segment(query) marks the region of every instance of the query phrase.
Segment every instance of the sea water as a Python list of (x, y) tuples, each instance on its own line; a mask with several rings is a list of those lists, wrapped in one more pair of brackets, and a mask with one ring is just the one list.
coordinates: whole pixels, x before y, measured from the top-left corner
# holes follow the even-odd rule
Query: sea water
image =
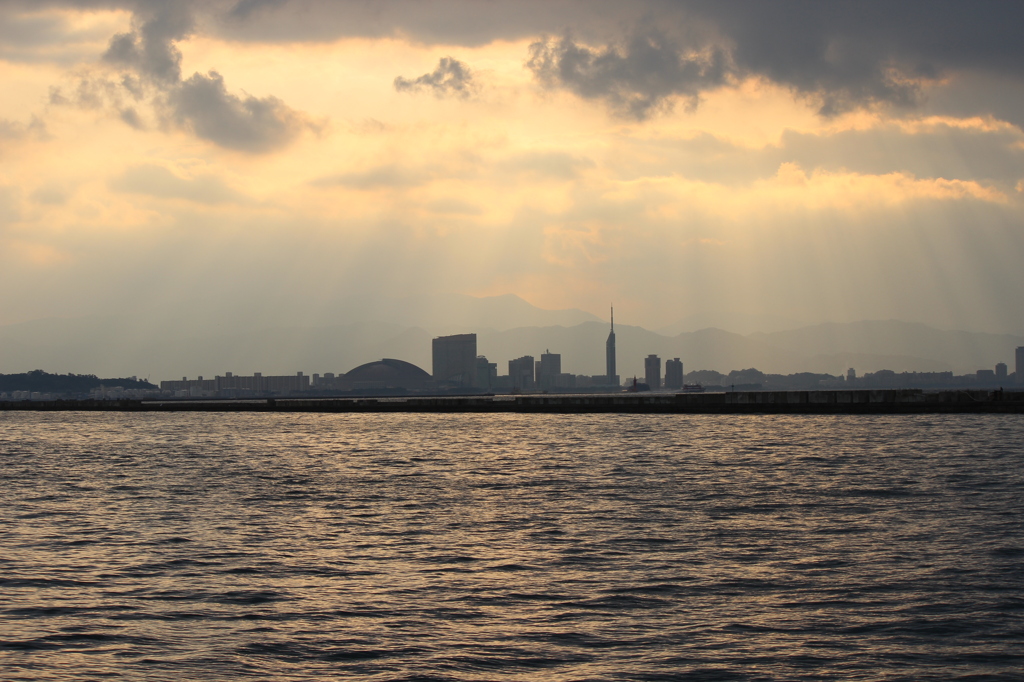
[(807, 416), (65, 413), (0, 412), (0, 680), (325, 680), (824, 680), (1021, 679), (1024, 662), (1024, 420), (1017, 416)]

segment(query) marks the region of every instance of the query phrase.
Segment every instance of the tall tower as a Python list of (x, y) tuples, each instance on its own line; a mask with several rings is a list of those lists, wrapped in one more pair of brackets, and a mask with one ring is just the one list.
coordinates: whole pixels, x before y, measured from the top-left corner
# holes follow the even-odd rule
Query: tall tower
[(609, 385), (618, 385), (618, 379), (616, 369), (616, 345), (614, 327), (614, 309), (612, 306), (611, 311), (611, 326), (609, 335), (606, 342), (606, 372)]

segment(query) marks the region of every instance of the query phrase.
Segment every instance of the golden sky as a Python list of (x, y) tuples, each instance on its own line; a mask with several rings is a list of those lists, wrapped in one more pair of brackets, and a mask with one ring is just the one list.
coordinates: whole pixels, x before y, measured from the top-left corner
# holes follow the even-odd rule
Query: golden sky
[(342, 299), (459, 293), (477, 296), (515, 294), (542, 308), (578, 308), (602, 316), (613, 300), (623, 322), (657, 329), (694, 314), (756, 314), (809, 322), (896, 318), (950, 328), (1024, 333), (1019, 301), (1024, 285), (1024, 156), (1022, 64), (1011, 5), (906, 4), (880, 22), (881, 4), (642, 2), (635, 3), (329, 2), (275, 0), (206, 2), (0, 2), (0, 283), (5, 289), (0, 324), (47, 317), (183, 312), (196, 303), (280, 313), (337, 316)]

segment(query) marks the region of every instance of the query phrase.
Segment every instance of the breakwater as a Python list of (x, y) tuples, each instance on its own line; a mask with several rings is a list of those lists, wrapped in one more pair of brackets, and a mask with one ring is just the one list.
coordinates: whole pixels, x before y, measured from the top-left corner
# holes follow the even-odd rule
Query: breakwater
[(914, 389), (890, 390), (759, 391), (714, 393), (626, 393), (595, 395), (557, 394), (327, 398), (294, 397), (259, 400), (73, 400), (1, 402), (0, 410), (63, 411), (190, 412), (321, 412), (338, 413), (371, 412), (564, 413), (814, 414), (1024, 413), (1024, 391), (951, 391), (929, 392)]

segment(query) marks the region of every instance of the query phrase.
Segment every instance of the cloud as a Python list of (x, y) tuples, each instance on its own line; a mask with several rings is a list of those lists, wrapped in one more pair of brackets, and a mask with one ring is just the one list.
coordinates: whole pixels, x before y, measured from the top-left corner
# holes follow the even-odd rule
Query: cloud
[(253, 153), (265, 153), (285, 147), (304, 131), (319, 129), (308, 117), (273, 96), (260, 97), (229, 92), (221, 74), (214, 70), (182, 79), (182, 55), (175, 43), (192, 35), (197, 26), (194, 3), (157, 0), (139, 0), (133, 3), (132, 30), (112, 36), (102, 58), (103, 63), (120, 71), (115, 77), (92, 70), (79, 72), (70, 88), (51, 87), (49, 101), (54, 106), (74, 106), (86, 109), (107, 109), (132, 128), (143, 129), (150, 113), (159, 121), (184, 130), (224, 148)]
[(151, 10), (144, 6), (136, 10), (135, 26), (131, 32), (117, 34), (112, 38), (103, 58), (107, 62), (131, 68), (141, 74), (158, 81), (176, 84), (181, 78), (181, 53), (173, 43), (188, 36), (193, 30), (194, 20), (186, 3), (180, 2), (153, 3)]
[(206, 11), (204, 23), (232, 39), (259, 42), (292, 42), (303, 41), (328, 42), (350, 37), (380, 38), (402, 36), (420, 44), (479, 46), (499, 40), (518, 40), (560, 30), (579, 21), (593, 23), (595, 16), (602, 24), (617, 25), (626, 21), (637, 12), (623, 3), (612, 0), (521, 0), (515, 3), (479, 2), (475, 0), (439, 0), (428, 2), (417, 0), (390, 0), (369, 3), (362, 0), (237, 0), (225, 11), (222, 5)]
[(340, 186), (361, 190), (372, 190), (384, 188), (407, 188), (419, 186), (427, 183), (433, 178), (434, 174), (419, 170), (413, 170), (394, 165), (385, 165), (362, 171), (338, 174), (315, 179), (310, 184), (315, 187), (323, 188)]
[(0, 185), (0, 228), (6, 227), (9, 223), (16, 222), (21, 219), (20, 200), (20, 193), (17, 188), (5, 185)]
[(259, 98), (246, 94), (239, 96), (228, 91), (221, 74), (211, 70), (207, 75), (195, 73), (188, 79), (175, 83), (159, 82), (155, 88), (152, 83), (142, 85), (128, 73), (119, 79), (84, 76), (68, 91), (55, 87), (50, 89), (49, 104), (56, 106), (73, 106), (84, 109), (109, 109), (127, 125), (140, 130), (146, 128), (141, 106), (154, 110), (157, 118), (224, 148), (253, 153), (265, 153), (285, 147), (306, 130), (318, 131), (320, 126), (303, 113), (289, 107), (281, 100), (273, 96)]
[(150, 196), (165, 199), (181, 199), (192, 202), (209, 205), (229, 203), (243, 203), (247, 201), (246, 197), (230, 187), (219, 178), (212, 175), (199, 175), (192, 178), (183, 178), (173, 173), (165, 167), (153, 164), (144, 164), (131, 167), (110, 182), (110, 188), (116, 191)]
[[(833, 114), (854, 107), (879, 104), (914, 106), (921, 102), (920, 82), (963, 70), (1024, 78), (1024, 47), (1017, 28), (1024, 23), (1024, 4), (1017, 2), (964, 3), (957, 0), (903, 0), (898, 3), (833, 2), (809, 3), (799, 0), (724, 2), (717, 0), (637, 0), (626, 4), (599, 0), (525, 0), (515, 3), (483, 3), (472, 0), (441, 0), (429, 3), (401, 0), (382, 2), (295, 0), (239, 0), (228, 11), (210, 10), (206, 24), (234, 39), (260, 41), (322, 41), (348, 37), (405, 37), (424, 44), (477, 46), (500, 40), (514, 41), (570, 31), (594, 59), (610, 50), (592, 45), (628, 45), (615, 51), (626, 63), (613, 59), (586, 65), (575, 78), (553, 80), (578, 94), (595, 87), (632, 103), (634, 112), (649, 109), (645, 101), (663, 102), (665, 88), (649, 82), (667, 74), (664, 64), (642, 64), (632, 52), (629, 36), (650, 34), (641, 27), (656, 26), (665, 37), (660, 51), (669, 63), (705, 51), (712, 42), (741, 74), (764, 77), (815, 100), (823, 114)], [(668, 90), (692, 99), (693, 90), (705, 87), (698, 78), (695, 87)], [(598, 88), (617, 69), (616, 87)]]
[(482, 215), (483, 211), (479, 206), (459, 199), (451, 198), (443, 198), (429, 202), (426, 206), (427, 209), (435, 213), (470, 216)]
[(288, 4), (288, 0), (238, 0), (234, 5), (226, 14), (230, 19), (244, 21), (249, 19), (254, 15), (264, 11), (281, 7)]
[(796, 163), (786, 162), (780, 165), (775, 177), (756, 181), (751, 187), (753, 197), (765, 202), (797, 206), (804, 210), (835, 208), (850, 212), (868, 207), (888, 206), (923, 201), (978, 201), (1005, 205), (1008, 200), (1004, 193), (975, 181), (939, 178), (917, 178), (906, 172), (895, 172), (882, 175), (868, 175), (846, 172), (834, 172), (818, 169), (809, 174)]
[(31, 193), (30, 197), (35, 203), (50, 206), (60, 206), (66, 204), (71, 194), (67, 188), (57, 183), (51, 182), (37, 188)]
[(138, 113), (134, 107), (127, 107), (119, 112), (120, 119), (133, 128), (141, 130), (145, 127)]
[(105, 41), (118, 26), (117, 12), (104, 12), (97, 6), (83, 21), (82, 14), (75, 18), (60, 8), (67, 3), (29, 2), (14, 2), (7, 0), (0, 3), (0, 59), (8, 62), (23, 63), (53, 63), (68, 65), (95, 58), (96, 45)]
[(498, 166), (505, 170), (516, 173), (525, 173), (538, 176), (567, 180), (577, 178), (583, 170), (595, 167), (594, 162), (587, 158), (556, 151), (533, 151), (515, 155), (503, 161), (499, 162)]
[[(679, 96), (691, 107), (703, 91), (720, 86), (724, 76), (757, 77), (788, 86), (829, 115), (864, 106), (916, 107), (926, 103), (927, 85), (959, 72), (1008, 79), (1019, 86), (1024, 77), (1024, 41), (1019, 40), (1017, 27), (1024, 23), (1024, 4), (1015, 1), (969, 4), (952, 0), (904, 0), (896, 4), (847, 2), (809, 3), (798, 0), (723, 2), (715, 0), (637, 0), (628, 4), (601, 0), (525, 0), (515, 3), (483, 3), (472, 0), (440, 0), (430, 3), (402, 0), (368, 3), (357, 0), (212, 0), (203, 3), (181, 0), (50, 0), (33, 4), (25, 0), (0, 3), (0, 47), (24, 44), (59, 45), (82, 32), (57, 15), (58, 8), (133, 10), (132, 30), (116, 35), (106, 51), (106, 62), (172, 85), (181, 79), (181, 54), (174, 44), (198, 31), (228, 40), (318, 42), (348, 37), (403, 37), (422, 44), (478, 46), (499, 40), (515, 41), (570, 31), (575, 40), (541, 41), (527, 57), (535, 73), (547, 86), (564, 88), (587, 99), (604, 101), (620, 113), (640, 119)], [(466, 85), (450, 67), (461, 64), (454, 60), (429, 74), (394, 80), (397, 89), (421, 89), (445, 96), (464, 96)], [(992, 96), (969, 100), (967, 115), (990, 112)]]
[(27, 124), (6, 119), (0, 119), (0, 139), (24, 139), (30, 137), (34, 137), (38, 139), (47, 139), (49, 135), (46, 128), (45, 122), (37, 116), (33, 115)]
[(465, 98), (469, 96), (475, 87), (472, 73), (465, 63), (450, 57), (444, 57), (439, 60), (438, 65), (433, 72), (422, 75), (415, 79), (407, 79), (400, 76), (394, 79), (394, 89), (399, 92), (413, 92), (427, 90), (432, 91), (435, 96), (440, 97), (455, 96)]
[(621, 142), (613, 172), (620, 180), (628, 181), (648, 177), (684, 177), (733, 186), (745, 185), (758, 178), (772, 175), (781, 163), (794, 162), (804, 168), (875, 175), (904, 172), (919, 178), (952, 178), (1010, 186), (1019, 179), (1024, 162), (1024, 133), (1012, 126), (985, 119), (963, 120), (915, 118), (877, 123), (870, 128), (834, 131), (800, 132), (791, 129), (783, 131), (775, 143), (753, 148), (705, 133), (682, 139), (655, 137), (649, 139), (639, 138)]
[(191, 131), (199, 137), (227, 148), (256, 153), (267, 152), (285, 146), (306, 129), (316, 128), (304, 115), (289, 107), (276, 97), (257, 98), (250, 95), (240, 97), (227, 91), (222, 76), (214, 70), (205, 75), (196, 73), (169, 93), (167, 99), (172, 119), (181, 127)]
[(616, 112), (638, 119), (646, 118), (652, 111), (664, 105), (670, 97), (682, 97), (691, 108), (696, 106), (701, 91), (724, 85), (729, 75), (728, 60), (724, 50), (713, 46), (690, 51), (657, 31), (636, 34), (623, 48), (612, 46), (594, 49), (578, 43), (567, 35), (560, 39), (537, 41), (530, 46), (530, 55), (526, 65), (544, 86), (565, 88), (584, 98), (605, 100)]
[(511, 176), (523, 176), (533, 180), (572, 180), (578, 178), (582, 171), (594, 167), (594, 162), (588, 158), (557, 151), (531, 151), (487, 161), (469, 152), (448, 158), (448, 163), (410, 167), (394, 164), (381, 165), (364, 170), (335, 174), (314, 179), (308, 184), (319, 188), (342, 187), (359, 190), (406, 189), (423, 186), (440, 179), (449, 180), (455, 179), (477, 181), (497, 177), (501, 183), (508, 183)]
[(694, 15), (713, 24), (729, 42), (731, 58), (741, 72), (762, 76), (818, 99), (821, 113), (828, 115), (859, 106), (875, 104), (914, 106), (920, 104), (921, 84), (959, 70), (975, 70), (1024, 77), (1024, 49), (1017, 29), (1024, 21), (1024, 3), (1000, 2), (967, 5), (953, 0), (906, 0), (891, 4), (850, 2), (808, 3), (797, 0), (782, 0), (770, 3), (748, 2), (739, 11), (734, 3), (692, 0), (682, 4)]

